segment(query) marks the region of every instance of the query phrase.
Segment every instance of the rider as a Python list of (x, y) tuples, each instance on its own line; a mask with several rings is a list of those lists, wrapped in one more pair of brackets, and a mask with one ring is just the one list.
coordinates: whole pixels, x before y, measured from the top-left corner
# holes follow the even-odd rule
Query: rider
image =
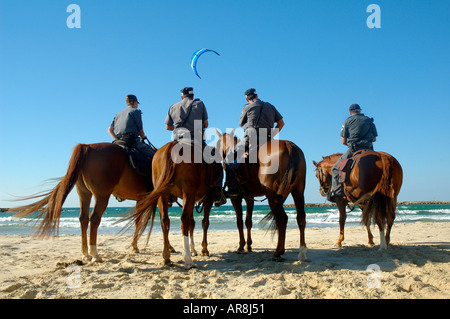
[(329, 192), (328, 199), (333, 202), (338, 202), (342, 200), (344, 195), (343, 187), (339, 180), (339, 171), (337, 167), (340, 160), (351, 158), (356, 151), (364, 149), (373, 150), (373, 142), (375, 142), (378, 135), (373, 118), (370, 118), (361, 113), (361, 107), (357, 104), (352, 104), (349, 108), (350, 116), (345, 121), (342, 127), (340, 135), (342, 138), (342, 144), (347, 145), (348, 149), (332, 167), (332, 190)]
[(166, 129), (173, 132), (173, 139), (176, 140), (184, 139), (195, 140), (203, 140), (203, 130), (208, 127), (208, 116), (206, 108), (203, 102), (199, 99), (194, 99), (193, 87), (186, 87), (181, 90), (181, 101), (172, 105), (169, 110), (166, 119), (165, 118)]
[[(283, 118), (276, 108), (271, 104), (260, 100), (254, 88), (251, 88), (245, 91), (245, 97), (248, 104), (244, 106), (239, 122), (239, 126), (245, 126), (244, 137), (243, 141), (237, 144), (235, 149), (237, 152), (244, 147), (248, 155), (252, 156), (253, 151), (257, 151), (264, 142), (272, 139), (283, 128), (284, 124)], [(274, 130), (273, 127), (275, 123), (277, 124)], [(261, 145), (259, 145), (260, 139), (261, 141)]]
[(142, 111), (138, 109), (139, 103), (135, 95), (127, 95), (126, 100), (127, 108), (116, 114), (108, 130), (108, 132), (115, 142), (121, 143), (128, 147), (136, 148), (145, 155), (152, 158), (155, 152), (150, 146), (142, 142), (147, 138), (143, 130)]
[[(227, 166), (227, 179), (226, 183), (228, 187), (227, 195), (234, 195), (239, 193), (237, 183), (231, 170), (235, 170), (243, 159), (249, 157), (250, 161), (256, 162), (257, 158), (257, 152), (260, 146), (266, 142), (274, 138), (284, 126), (283, 117), (273, 105), (268, 102), (264, 102), (259, 99), (255, 89), (251, 88), (244, 92), (245, 97), (248, 104), (245, 105), (240, 116), (239, 125), (245, 127), (244, 135), (244, 139), (235, 146), (235, 152), (239, 158), (232, 164)], [(273, 127), (276, 122), (275, 130)]]
[[(165, 120), (166, 129), (173, 132), (173, 140), (179, 140), (186, 139), (198, 142), (203, 147), (205, 145), (203, 137), (203, 132), (208, 126), (208, 116), (206, 108), (203, 102), (199, 99), (194, 99), (194, 92), (192, 87), (186, 87), (181, 90), (181, 101), (172, 105)], [(222, 182), (223, 176), (221, 176), (216, 186), (214, 198), (215, 200), (215, 206), (219, 207), (227, 202), (222, 192)], [(223, 174), (222, 169), (220, 174)]]

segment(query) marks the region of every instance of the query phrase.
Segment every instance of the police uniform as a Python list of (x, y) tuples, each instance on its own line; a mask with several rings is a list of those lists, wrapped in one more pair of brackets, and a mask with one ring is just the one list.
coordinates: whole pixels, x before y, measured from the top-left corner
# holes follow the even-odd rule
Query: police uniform
[[(236, 146), (236, 151), (239, 151), (244, 146), (250, 150), (257, 150), (264, 142), (272, 139), (272, 132), (274, 124), (284, 118), (272, 104), (268, 102), (264, 102), (259, 99), (255, 99), (244, 107), (239, 122), (239, 126), (244, 126), (245, 130), (244, 135), (244, 140)], [(248, 89), (245, 93), (245, 95), (255, 95), (256, 93), (255, 89)], [(252, 145), (255, 141), (258, 145)]]
[(131, 107), (127, 107), (127, 108), (116, 114), (110, 126), (113, 128), (115, 134), (122, 143), (128, 147), (137, 148), (141, 152), (147, 156), (153, 157), (155, 151), (146, 144), (140, 141), (140, 132), (143, 128), (142, 115), (142, 111), (138, 109)]
[[(336, 167), (341, 159), (346, 159), (351, 158), (356, 151), (364, 149), (373, 150), (373, 140), (378, 136), (375, 124), (373, 118), (370, 118), (361, 113), (357, 113), (352, 115), (345, 120), (341, 130), (340, 137), (346, 137), (348, 149), (334, 165), (332, 168), (332, 189), (334, 193), (330, 196), (342, 197), (344, 195), (342, 185), (339, 181), (339, 171)], [(358, 104), (352, 104), (349, 109), (350, 112), (361, 109)]]
[[(197, 139), (203, 139), (204, 121), (208, 120), (208, 116), (206, 108), (203, 102), (198, 99), (193, 100), (192, 98), (186, 97), (181, 101), (172, 105), (169, 110), (165, 121), (165, 125), (174, 126), (173, 136), (173, 140), (188, 139), (192, 140)], [(185, 88), (181, 90), (182, 94), (193, 94), (193, 88)]]
[[(248, 151), (248, 157), (250, 162), (257, 162), (257, 151), (262, 144), (272, 139), (272, 132), (274, 124), (281, 120), (283, 117), (273, 105), (267, 102), (264, 102), (259, 99), (254, 99), (249, 104), (245, 105), (240, 116), (239, 125), (245, 128), (243, 140), (237, 143), (234, 149), (234, 155), (237, 155), (237, 159), (232, 162), (226, 164), (226, 186), (228, 187), (227, 196), (234, 196), (239, 194), (239, 186), (235, 177), (234, 171), (238, 168), (240, 164), (244, 159), (244, 155), (245, 151)], [(252, 88), (245, 91), (245, 96), (256, 96), (256, 90)]]

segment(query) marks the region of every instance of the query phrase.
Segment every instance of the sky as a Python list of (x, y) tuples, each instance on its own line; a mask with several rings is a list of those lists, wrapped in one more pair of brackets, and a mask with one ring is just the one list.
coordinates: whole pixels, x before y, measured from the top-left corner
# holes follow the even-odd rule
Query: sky
[[(53, 188), (54, 184), (44, 184), (47, 179), (64, 176), (73, 148), (79, 143), (111, 142), (107, 130), (115, 114), (126, 107), (125, 96), (133, 93), (139, 98), (146, 135), (155, 146), (160, 147), (171, 140), (171, 132), (165, 130), (164, 120), (170, 106), (180, 100), (180, 88), (192, 85), (196, 97), (204, 102), (208, 111), (210, 128), (222, 131), (238, 127), (239, 116), (245, 103), (244, 90), (255, 87), (260, 98), (275, 105), (284, 118), (285, 125), (279, 138), (293, 141), (303, 150), (307, 162), (306, 203), (323, 203), (312, 161), (320, 161), (323, 156), (346, 151), (339, 135), (350, 105), (357, 102), (366, 116), (373, 117), (379, 134), (374, 149), (391, 153), (402, 164), (404, 175), (399, 201), (424, 200), (450, 200), (449, 184), (450, 132), (450, 36), (450, 1), (382, 0), (285, 0), (161, 1), (115, 0), (103, 1), (81, 0), (0, 0), (0, 207), (12, 207), (20, 204), (9, 200)], [(192, 53), (201, 48), (213, 49), (221, 54), (206, 53), (198, 61), (199, 80), (190, 68)], [(79, 207), (77, 195), (73, 189), (64, 207)], [(375, 11), (366, 10), (371, 3), (379, 6), (379, 21), (369, 18)], [(72, 20), (74, 11), (66, 9), (72, 3), (80, 7), (79, 20)], [(127, 201), (120, 204), (111, 198), (109, 206), (133, 206), (135, 202)], [(380, 28), (369, 28), (368, 19), (372, 22), (380, 21)], [(69, 28), (74, 21), (80, 21), (80, 28)]]

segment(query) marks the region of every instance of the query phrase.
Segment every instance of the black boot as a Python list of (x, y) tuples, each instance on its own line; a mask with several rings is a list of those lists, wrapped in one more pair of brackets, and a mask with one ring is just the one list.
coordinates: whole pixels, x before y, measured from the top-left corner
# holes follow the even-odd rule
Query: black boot
[(223, 190), (220, 186), (220, 188), (216, 188), (214, 192), (214, 203), (215, 207), (219, 207), (227, 203), (227, 201)]

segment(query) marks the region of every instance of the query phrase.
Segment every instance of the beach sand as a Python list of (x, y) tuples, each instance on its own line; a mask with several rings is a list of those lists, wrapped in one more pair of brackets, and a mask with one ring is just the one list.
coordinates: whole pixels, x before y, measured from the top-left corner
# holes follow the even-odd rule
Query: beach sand
[[(298, 261), (299, 232), (296, 228), (288, 230), (284, 260), (279, 262), (271, 260), (277, 238), (263, 230), (254, 230), (253, 235), (253, 253), (239, 254), (235, 252), (238, 242), (238, 231), (209, 232), (209, 245), (210, 257), (197, 256), (193, 258), (198, 267), (184, 271), (181, 250), (181, 234), (170, 234), (171, 243), (178, 252), (171, 255), (173, 266), (162, 266), (162, 234), (153, 233), (149, 245), (138, 254), (130, 252), (131, 235), (99, 235), (99, 250), (104, 262), (90, 263), (79, 266), (81, 239), (79, 235), (62, 235), (56, 238), (41, 240), (29, 236), (0, 235), (0, 298), (122, 298), (184, 298), (240, 299), (321, 298), (450, 298), (450, 223), (436, 222), (395, 223), (391, 235), (391, 244), (387, 251), (378, 251), (379, 235), (377, 228), (372, 228), (376, 247), (367, 247), (367, 234), (364, 227), (347, 227), (343, 248), (336, 248), (334, 244), (338, 236), (338, 228), (307, 228), (306, 237), (308, 248), (307, 261)], [(196, 250), (201, 251), (201, 231), (195, 233)], [(142, 238), (140, 248), (145, 244)]]

